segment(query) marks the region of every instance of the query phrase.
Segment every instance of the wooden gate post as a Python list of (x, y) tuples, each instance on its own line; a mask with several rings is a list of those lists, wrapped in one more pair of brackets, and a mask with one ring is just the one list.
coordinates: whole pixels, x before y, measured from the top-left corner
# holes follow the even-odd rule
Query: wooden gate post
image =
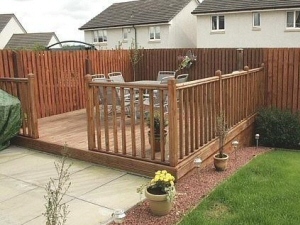
[(178, 156), (179, 155), (178, 148), (178, 138), (184, 138), (182, 137), (178, 137), (178, 120), (177, 105), (176, 84), (176, 80), (173, 78), (168, 81), (168, 101), (169, 109), (168, 107), (169, 113), (169, 154), (170, 166), (174, 167), (177, 166), (178, 162)]
[(88, 73), (85, 77), (86, 89), (86, 106), (87, 124), (87, 128), (88, 144), (88, 148), (89, 150), (93, 150), (96, 146), (95, 141), (95, 133), (94, 114), (94, 110), (93, 89), (89, 84), (92, 80), (92, 76), (89, 74)]
[(26, 115), (29, 116), (30, 116), (30, 123), (28, 128), (31, 136), (36, 139), (39, 138), (38, 126), (37, 111), (36, 107), (35, 86), (36, 88), (35, 82), (36, 80), (34, 74), (33, 75), (32, 73), (27, 75), (28, 79), (28, 94), (30, 101), (29, 105), (30, 109), (30, 115)]

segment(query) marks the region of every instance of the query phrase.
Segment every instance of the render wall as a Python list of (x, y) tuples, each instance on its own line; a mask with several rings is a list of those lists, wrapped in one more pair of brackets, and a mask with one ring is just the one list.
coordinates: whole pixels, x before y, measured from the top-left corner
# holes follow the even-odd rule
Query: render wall
[(225, 32), (211, 32), (211, 15), (197, 16), (197, 48), (251, 48), (270, 47), (274, 48), (283, 47), (300, 47), (300, 29), (286, 29), (286, 10), (279, 11), (261, 11), (261, 25), (260, 29), (254, 29), (252, 25), (252, 12), (221, 14), (219, 15), (225, 15)]
[(12, 16), (12, 19), (11, 19), (0, 33), (0, 49), (3, 49), (6, 45), (14, 33), (15, 34), (22, 33), (26, 33), (19, 25), (17, 21)]

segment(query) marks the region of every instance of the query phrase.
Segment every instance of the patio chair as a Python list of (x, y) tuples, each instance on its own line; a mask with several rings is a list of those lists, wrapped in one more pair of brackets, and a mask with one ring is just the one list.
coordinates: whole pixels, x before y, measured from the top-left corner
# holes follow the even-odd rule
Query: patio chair
[(176, 79), (176, 83), (183, 83), (187, 81), (189, 74), (181, 74), (177, 76)]
[(124, 77), (123, 76), (121, 72), (110, 72), (112, 73), (108, 73), (108, 78), (115, 82), (121, 83), (125, 83)]
[(160, 71), (158, 72), (157, 81), (161, 81), (163, 78), (168, 77), (175, 77), (175, 73), (177, 72), (174, 71)]
[(92, 80), (96, 78), (106, 78), (105, 75), (106, 74), (92, 74), (94, 75), (90, 75), (92, 76)]
[[(168, 113), (168, 92), (166, 90), (164, 91), (162, 96), (161, 97), (161, 92), (157, 90), (153, 90), (154, 95), (153, 96), (153, 105), (155, 109), (160, 108), (161, 104), (160, 105), (161, 99), (162, 98), (163, 98), (163, 102), (164, 112), (167, 113)], [(168, 77), (163, 77), (160, 82), (160, 84), (167, 84), (169, 79), (173, 78), (171, 77), (173, 76), (166, 76)], [(147, 99), (146, 97), (143, 103), (146, 106), (150, 106), (150, 101), (149, 96)]]
[[(115, 90), (111, 87), (107, 87), (106, 89), (106, 93), (104, 93), (105, 91), (102, 85), (99, 88), (99, 99), (101, 104), (104, 105), (108, 105), (112, 106), (114, 104), (113, 100), (113, 96), (114, 92), (112, 91)], [(128, 96), (126, 95), (124, 100), (125, 110), (128, 115), (130, 111), (130, 100)], [(104, 77), (101, 78), (93, 78), (92, 81), (97, 82), (104, 82), (102, 83), (109, 82), (113, 82), (112, 80)], [(120, 92), (121, 91), (116, 88), (116, 92), (117, 96), (115, 104), (117, 105), (115, 106), (121, 106), (121, 101)], [(111, 106), (111, 111), (108, 113), (112, 112), (112, 108)]]

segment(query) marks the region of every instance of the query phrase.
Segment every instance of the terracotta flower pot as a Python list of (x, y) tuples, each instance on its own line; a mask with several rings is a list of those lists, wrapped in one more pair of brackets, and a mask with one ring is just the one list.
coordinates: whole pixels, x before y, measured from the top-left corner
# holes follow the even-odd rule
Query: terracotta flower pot
[[(160, 145), (161, 141), (161, 137), (159, 133), (157, 135), (155, 132), (154, 137), (154, 144), (153, 149), (154, 147), (155, 152), (159, 152), (161, 150)], [(166, 144), (166, 140), (167, 132), (168, 131), (164, 130), (164, 144)], [(151, 146), (151, 138), (150, 131), (148, 131), (149, 143)]]
[(153, 215), (159, 216), (163, 216), (168, 214), (171, 211), (172, 207), (172, 202), (168, 201), (167, 198), (167, 194), (154, 194), (149, 192), (147, 187), (147, 189), (145, 191), (145, 195), (149, 202), (150, 209)]
[(227, 164), (229, 156), (226, 154), (224, 153), (222, 154), (226, 156), (223, 158), (218, 157), (219, 153), (218, 153), (214, 155), (214, 165), (217, 171), (222, 171), (226, 170), (227, 166)]

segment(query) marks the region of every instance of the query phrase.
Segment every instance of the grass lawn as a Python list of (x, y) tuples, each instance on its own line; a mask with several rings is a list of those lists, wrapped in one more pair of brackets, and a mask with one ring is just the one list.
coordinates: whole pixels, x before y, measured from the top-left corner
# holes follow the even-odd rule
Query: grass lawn
[(219, 186), (192, 211), (178, 224), (182, 225), (214, 225), (221, 225), (225, 224), (232, 225), (300, 225), (300, 151), (295, 151), (275, 150), (259, 156), (253, 160), (234, 175)]

